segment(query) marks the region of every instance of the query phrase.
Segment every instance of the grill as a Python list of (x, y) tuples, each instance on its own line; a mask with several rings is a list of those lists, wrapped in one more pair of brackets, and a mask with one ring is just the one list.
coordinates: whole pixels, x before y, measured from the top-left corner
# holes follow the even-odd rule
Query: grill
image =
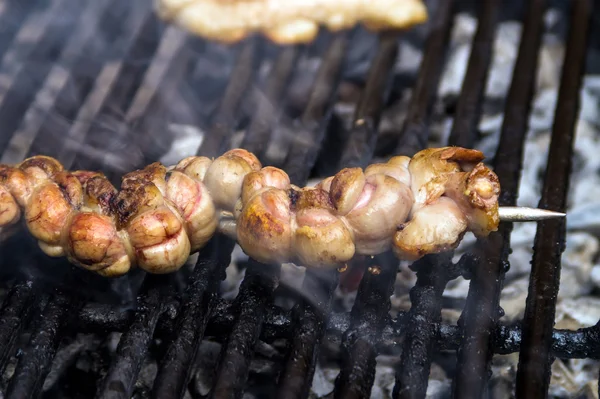
[[(65, 383), (77, 387), (79, 397), (120, 398), (131, 397), (184, 398), (204, 337), (215, 337), (223, 344), (209, 397), (242, 398), (248, 386), (251, 361), (260, 342), (285, 341), (285, 354), (275, 381), (263, 381), (263, 397), (308, 398), (321, 348), (329, 336), (341, 337), (340, 373), (335, 381), (334, 398), (370, 398), (375, 376), (376, 356), (383, 350), (401, 350), (393, 392), (393, 398), (425, 398), (434, 355), (446, 351), (457, 351), (452, 396), (459, 398), (477, 398), (486, 396), (493, 354), (520, 353), (515, 392), (517, 398), (542, 398), (548, 395), (551, 363), (557, 358), (600, 358), (600, 325), (574, 331), (553, 329), (565, 239), (564, 219), (538, 223), (524, 320), (516, 325), (501, 325), (499, 299), (508, 265), (512, 225), (502, 225), (500, 230), (476, 244), (476, 250), (453, 263), (451, 254), (428, 256), (412, 265), (418, 278), (410, 293), (411, 309), (393, 318), (388, 311), (398, 264), (390, 252), (364, 261), (365, 271), (351, 313), (334, 312), (332, 302), (339, 279), (338, 271), (307, 271), (302, 287), (304, 294), (291, 309), (277, 304), (281, 267), (249, 261), (238, 293), (233, 301), (222, 298), (218, 291), (231, 260), (234, 242), (218, 235), (200, 253), (193, 272), (182, 271), (172, 276), (147, 276), (140, 273), (110, 283), (35, 253), (3, 250), (2, 273), (8, 289), (0, 310), (0, 372), (11, 377), (2, 383), (6, 399), (40, 397), (63, 337), (74, 334), (122, 332), (115, 353), (95, 381), (63, 375)], [(157, 160), (173, 137), (166, 127), (165, 103), (188, 98), (187, 106), (196, 110), (181, 117), (206, 131), (197, 154), (215, 157), (232, 147), (241, 128), (241, 146), (255, 153), (266, 164), (276, 163), (289, 173), (293, 184), (304, 185), (315, 171), (367, 165), (375, 156), (382, 112), (390, 100), (401, 32), (381, 33), (349, 128), (337, 126), (332, 116), (348, 55), (361, 30), (334, 34), (323, 33), (315, 45), (279, 48), (254, 37), (219, 54), (236, 60), (224, 87), (195, 79), (194, 71), (212, 45), (158, 22), (145, 1), (11, 1), (0, 4), (0, 57), (2, 64), (0, 99), (0, 151), (6, 164), (39, 153), (55, 156), (68, 168), (102, 169), (116, 183), (121, 173)], [(566, 6), (571, 14), (562, 74), (540, 207), (565, 212), (579, 99), (594, 8), (593, 1), (577, 0)], [(523, 23), (523, 33), (506, 102), (502, 131), (493, 163), (503, 188), (501, 205), (516, 206), (525, 143), (547, 1), (531, 0), (518, 7)], [(431, 18), (417, 79), (409, 84), (412, 91), (403, 127), (394, 138), (394, 154), (410, 156), (429, 145), (431, 115), (458, 1), (430, 1)], [(497, 25), (504, 8), (503, 1), (476, 2), (478, 25), (447, 145), (474, 146)], [(467, 300), (457, 325), (442, 323), (443, 292), (448, 282), (461, 276), (471, 280)], [(290, 105), (290, 86), (307, 51), (323, 55), (301, 108)], [(286, 135), (296, 138), (274, 157), (267, 146), (281, 120), (290, 120)], [(160, 358), (151, 390), (135, 385), (147, 356)], [(118, 292), (116, 302), (96, 301), (71, 287), (92, 286), (107, 294)], [(258, 87), (257, 72), (266, 59), (272, 67)], [(27, 238), (17, 234), (3, 243), (6, 249)], [(44, 268), (53, 268), (52, 279), (38, 277)], [(135, 300), (135, 306), (123, 309), (123, 297)], [(125, 142), (137, 143), (136, 150), (113, 145)], [(250, 109), (247, 96), (260, 91)], [(11, 373), (5, 373), (14, 356), (17, 360)], [(273, 105), (286, 104), (288, 115)], [(152, 342), (162, 341), (157, 354)]]

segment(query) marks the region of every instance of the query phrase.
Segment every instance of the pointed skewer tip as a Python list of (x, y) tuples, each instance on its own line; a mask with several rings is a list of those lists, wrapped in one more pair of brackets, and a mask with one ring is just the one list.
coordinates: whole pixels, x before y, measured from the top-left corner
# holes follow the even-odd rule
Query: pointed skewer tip
[(499, 207), (499, 216), (501, 221), (506, 222), (525, 222), (540, 221), (566, 217), (566, 213), (559, 212), (536, 208), (524, 207)]

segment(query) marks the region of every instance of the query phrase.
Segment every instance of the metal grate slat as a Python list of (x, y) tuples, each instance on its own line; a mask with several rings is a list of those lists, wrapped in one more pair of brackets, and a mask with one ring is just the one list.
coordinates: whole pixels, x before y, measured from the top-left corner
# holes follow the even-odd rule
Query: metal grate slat
[[(55, 144), (57, 136), (62, 136), (63, 132), (69, 130), (68, 122), (60, 112), (66, 108), (63, 103), (66, 90), (72, 94), (75, 89), (71, 75), (82, 53), (88, 58), (92, 53), (91, 48), (95, 47), (89, 44), (96, 39), (95, 35), (102, 13), (107, 7), (107, 0), (101, 0), (92, 3), (80, 14), (80, 22), (66, 41), (60, 55), (47, 74), (39, 91), (35, 94), (35, 98), (29, 106), (23, 117), (23, 121), (8, 143), (8, 148), (2, 155), (2, 163), (13, 164), (33, 155), (43, 153), (50, 154), (58, 152)], [(72, 105), (78, 101), (71, 99), (71, 103), (68, 109), (77, 110), (77, 106)], [(60, 118), (62, 122), (58, 128), (56, 120)], [(66, 118), (71, 118), (75, 116), (67, 113)], [(77, 93), (73, 97), (77, 98)]]
[(345, 332), (342, 344), (342, 355), (343, 365), (336, 381), (335, 398), (353, 397), (358, 398), (367, 398), (371, 396), (371, 392), (375, 377), (376, 358), (383, 328), (389, 317), (390, 301), (396, 279), (398, 263), (391, 251), (380, 255), (368, 260), (368, 266), (360, 284), (355, 303), (350, 314), (351, 320), (349, 329)]
[[(292, 168), (287, 172), (292, 183), (301, 186), (307, 181), (311, 169), (318, 157), (318, 150), (321, 146), (326, 133), (326, 129), (331, 116), (332, 105), (337, 95), (337, 87), (340, 81), (346, 52), (352, 34), (338, 34), (329, 45), (310, 92), (308, 102), (303, 113), (293, 128), (295, 137), (299, 138), (290, 148), (284, 163)], [(302, 165), (308, 165), (308, 167), (299, 167)]]
[[(262, 328), (267, 305), (272, 303), (274, 291), (278, 284), (280, 269), (280, 265), (265, 265), (252, 261), (251, 262), (234, 304), (235, 309), (239, 312), (231, 333), (222, 351), (216, 378), (211, 395), (215, 397), (240, 397), (243, 391), (243, 385), (247, 379), (250, 360), (252, 353), (248, 351), (253, 349), (259, 337)], [(292, 159), (288, 157), (283, 168), (292, 174), (297, 173), (307, 174), (312, 165), (291, 163)], [(325, 60), (320, 69), (330, 69), (332, 64), (339, 65), (339, 61), (335, 56)], [(324, 82), (327, 89), (334, 90), (338, 89), (330, 82)], [(328, 113), (332, 103), (325, 103), (324, 115)], [(325, 98), (331, 99), (334, 93), (323, 92)], [(317, 85), (313, 85), (313, 92), (323, 89)], [(330, 78), (336, 78), (338, 73), (334, 73)], [(316, 93), (310, 96), (315, 99)], [(309, 106), (314, 103), (310, 101)]]
[(218, 157), (229, 149), (231, 137), (239, 119), (238, 113), (240, 105), (256, 75), (257, 65), (263, 60), (261, 55), (264, 44), (260, 38), (253, 37), (243, 44), (234, 68), (231, 74), (231, 78), (220, 101), (218, 108), (211, 119), (211, 125), (204, 138), (201, 148), (201, 155), (209, 157)]
[[(303, 398), (308, 396), (315, 369), (320, 343), (324, 333), (325, 321), (330, 311), (332, 295), (338, 280), (337, 272), (307, 270), (302, 285), (302, 290), (306, 296), (293, 310), (294, 326), (297, 332), (290, 342), (286, 356), (285, 365), (278, 382), (278, 397), (287, 398)], [(325, 135), (326, 125), (329, 119), (332, 105), (342, 70), (342, 65), (351, 35), (342, 34), (335, 37), (331, 42), (315, 79), (309, 100), (297, 127), (297, 136), (304, 138), (291, 147), (285, 162), (291, 168), (289, 175), (293, 184), (304, 185), (308, 178), (311, 167), (316, 163), (317, 155), (314, 146), (319, 147)]]
[(357, 104), (352, 126), (340, 163), (344, 167), (366, 167), (373, 156), (378, 135), (378, 127), (382, 111), (387, 101), (391, 87), (390, 83), (393, 76), (393, 69), (398, 53), (398, 40), (399, 34), (395, 32), (387, 32), (380, 35), (379, 48), (371, 64), (364, 90)]
[(76, 305), (73, 299), (57, 291), (49, 300), (40, 319), (37, 319), (36, 326), (27, 345), (19, 359), (7, 389), (5, 399), (15, 399), (35, 397), (39, 394), (45, 378), (50, 370), (50, 366), (61, 340), (63, 331), (67, 328), (72, 310)]
[[(351, 314), (351, 324), (342, 341), (343, 366), (336, 380), (335, 397), (369, 397), (374, 380), (377, 348), (381, 335), (381, 328), (387, 319), (390, 306), (390, 299), (397, 270), (398, 262), (390, 251), (367, 260), (367, 271), (362, 279)], [(380, 39), (380, 47), (372, 63), (367, 78), (366, 86), (358, 103), (349, 139), (341, 158), (341, 167), (357, 167), (366, 168), (374, 153), (381, 113), (389, 94), (389, 82), (393, 75), (393, 70), (398, 52), (398, 32), (383, 33)]]
[(159, 28), (155, 15), (149, 9), (138, 9), (133, 6), (131, 12), (134, 29), (131, 40), (127, 45), (123, 54), (119, 54), (118, 63), (114, 64), (107, 60), (104, 66), (107, 79), (101, 84), (106, 86), (102, 90), (107, 90), (98, 105), (92, 121), (85, 126), (82, 133), (87, 139), (87, 145), (98, 155), (91, 157), (84, 152), (78, 152), (73, 161), (73, 167), (78, 169), (103, 170), (110, 180), (114, 181), (118, 172), (111, 168), (106, 168), (106, 159), (112, 152), (111, 146), (121, 141), (120, 137), (127, 135), (129, 129), (117, 121), (123, 119), (151, 63), (144, 60), (152, 58), (159, 46), (160, 38), (156, 33)]
[(7, 294), (0, 310), (0, 319), (2, 322), (0, 325), (0, 374), (2, 374), (21, 330), (27, 323), (31, 316), (37, 296), (33, 291), (33, 284), (30, 280), (26, 282), (19, 282), (15, 284)]
[[(453, 7), (453, 2), (441, 2), (441, 6), (437, 11), (430, 36), (427, 43), (422, 63), (413, 94), (408, 110), (408, 114), (396, 149), (396, 154), (411, 156), (427, 145), (429, 133), (429, 120), (435, 93), (438, 86), (442, 69), (442, 57), (447, 47)], [(419, 275), (424, 273), (427, 279), (426, 269), (430, 256), (419, 263), (419, 272), (417, 272), (417, 283), (410, 293), (412, 307), (408, 317), (413, 317), (408, 322), (414, 327), (404, 338), (406, 343), (413, 338), (415, 345), (414, 349), (420, 353), (411, 353), (416, 360), (411, 360), (405, 351), (407, 344), (403, 347), (402, 363), (396, 374), (396, 383), (392, 393), (394, 398), (410, 396), (407, 391), (422, 391), (426, 389), (427, 381), (423, 379), (423, 374), (417, 376), (412, 373), (417, 368), (416, 359), (422, 358), (426, 363), (431, 356), (428, 344), (421, 341), (421, 336), (430, 336), (427, 332), (428, 325), (413, 325), (417, 320), (416, 314), (433, 313), (440, 313), (435, 309), (437, 305), (428, 299), (423, 300), (419, 297), (425, 295), (429, 289), (432, 295), (436, 295), (435, 290), (442, 291), (445, 282), (436, 280), (428, 281)], [(438, 280), (444, 278), (443, 274), (438, 274)], [(422, 369), (428, 376), (428, 366), (426, 371)], [(414, 380), (415, 376), (421, 379)]]
[[(193, 64), (193, 59), (190, 48), (194, 48), (195, 41), (174, 28), (170, 27), (166, 29), (155, 55), (156, 59), (164, 62), (153, 62), (146, 74), (143, 82), (125, 116), (125, 123), (132, 128), (131, 134), (135, 137), (134, 141), (139, 145), (145, 165), (153, 162), (161, 157), (165, 148), (169, 146), (171, 137), (166, 132), (170, 118), (170, 113), (166, 106), (177, 92)], [(201, 54), (204, 46), (195, 46), (202, 48), (196, 49)]]
[(234, 242), (225, 237), (216, 236), (200, 254), (193, 274), (190, 279), (184, 300), (179, 310), (179, 314), (175, 324), (176, 335), (171, 342), (159, 366), (152, 393), (152, 397), (156, 399), (179, 398), (183, 396), (193, 369), (193, 365), (209, 319), (215, 305), (215, 298), (219, 283), (225, 268), (229, 265)]
[[(417, 281), (415, 286), (410, 292), (411, 308), (407, 316), (408, 330), (403, 344), (400, 364), (396, 377), (396, 383), (393, 393), (394, 397), (400, 398), (425, 397), (435, 344), (435, 336), (438, 332), (438, 326), (441, 321), (441, 308), (443, 291), (449, 280), (456, 277), (452, 273), (452, 252), (436, 255), (429, 255), (414, 263), (412, 268), (417, 271)], [(459, 100), (460, 107), (454, 119), (451, 134), (448, 140), (449, 145), (473, 143), (476, 132), (474, 128), (479, 121), (481, 108), (478, 104), (483, 97), (488, 66), (490, 62), (497, 16), (501, 3), (490, 0), (485, 3), (481, 9), (481, 16)]]
[[(508, 259), (512, 223), (502, 223), (497, 232), (491, 234), (487, 239), (479, 240), (477, 250), (483, 255), (471, 271), (473, 276), (461, 322), (465, 338), (458, 351), (457, 375), (454, 381), (453, 393), (456, 398), (479, 398), (483, 393), (488, 377), (492, 353), (493, 331), (500, 315), (499, 298)], [(494, 157), (494, 169), (499, 178), (502, 189), (502, 193), (499, 201), (501, 205), (515, 206), (523, 160), (523, 153), (530, 109), (535, 86), (535, 79), (541, 38), (544, 26), (543, 21), (545, 1), (532, 0), (526, 10), (523, 34), (505, 107), (504, 118), (498, 149)]]
[[(24, 22), (32, 12), (28, 7), (24, 7), (19, 0), (11, 0), (13, 1), (8, 1), (2, 4), (0, 11), (0, 26), (3, 40), (0, 43), (0, 59), (2, 59), (17, 35)], [(33, 1), (33, 14), (40, 10), (35, 8), (37, 7), (36, 1)]]
[(432, 22), (430, 34), (427, 40), (418, 74), (408, 108), (406, 120), (403, 126), (395, 151), (396, 155), (412, 156), (421, 149), (426, 147), (429, 135), (429, 121), (436, 92), (438, 87), (448, 45), (452, 23), (452, 15), (455, 4), (454, 0), (440, 1)]
[[(116, 0), (110, 0), (106, 2), (100, 2), (100, 12), (97, 12), (94, 22), (89, 24), (91, 33), (84, 45), (85, 52), (78, 54), (69, 66), (68, 74), (64, 82), (56, 95), (53, 103), (48, 109), (40, 123), (27, 155), (27, 157), (42, 153), (56, 156), (64, 165), (71, 165), (73, 157), (65, 156), (68, 150), (57, 148), (54, 144), (57, 133), (67, 132), (71, 130), (72, 121), (76, 119), (80, 104), (84, 103), (93, 88), (96, 77), (100, 73), (102, 64), (91, 60), (102, 59), (110, 46), (114, 45), (119, 35), (119, 29), (109, 30), (112, 22), (118, 26), (125, 22), (128, 14), (124, 12), (115, 16), (111, 11)], [(105, 38), (105, 47), (93, 37), (94, 30), (113, 33)], [(66, 145), (68, 149), (69, 138), (67, 133)]]
[[(551, 349), (555, 357), (565, 359), (600, 359), (600, 324), (576, 330), (553, 329)], [(127, 315), (116, 311), (110, 307), (106, 306), (97, 311), (83, 308), (79, 311), (77, 327), (79, 331), (86, 333), (99, 330), (124, 331), (132, 318), (134, 313)], [(270, 342), (276, 339), (286, 339), (295, 338), (298, 331), (293, 325), (294, 317), (286, 311), (276, 307), (268, 310), (259, 339)], [(520, 324), (513, 325), (498, 325), (492, 332), (492, 351), (496, 354), (505, 355), (519, 351), (522, 337)], [(231, 331), (235, 318), (232, 309), (232, 305), (223, 300), (218, 300), (206, 328), (206, 335), (215, 336), (226, 335)], [(396, 319), (388, 319), (382, 328), (381, 349), (392, 350), (404, 339), (406, 332), (406, 314), (402, 314)], [(463, 333), (460, 327), (456, 325), (442, 324), (436, 337), (436, 349), (440, 351), (453, 351), (459, 348)], [(324, 327), (330, 333), (341, 336), (347, 332), (351, 321), (350, 311), (343, 313), (331, 313)], [(159, 322), (157, 328), (161, 328), (164, 334), (173, 334), (175, 327), (171, 320), (171, 315), (163, 314), (163, 318)]]
[(474, 144), (488, 75), (492, 56), (493, 42), (495, 37), (497, 24), (502, 2), (498, 0), (487, 0), (480, 4), (481, 9), (476, 33), (472, 43), (471, 52), (465, 75), (469, 78), (464, 80), (460, 96), (457, 105), (455, 117), (448, 144), (454, 146), (458, 146), (466, 148), (472, 148)]
[[(529, 289), (523, 321), (523, 336), (516, 382), (516, 398), (542, 398), (547, 396), (550, 380), (550, 368), (553, 360), (550, 352), (560, 278), (561, 266), (561, 255), (564, 250), (566, 235), (566, 221), (562, 219), (539, 222), (535, 240)], [(586, 58), (593, 1), (581, 0), (572, 2), (569, 36), (567, 40), (562, 73), (548, 158), (547, 168), (539, 207), (564, 212), (566, 208), (576, 123), (579, 110), (580, 95)]]
[[(86, 52), (79, 54), (70, 70), (67, 80), (59, 92), (52, 106), (41, 124), (40, 129), (32, 144), (29, 156), (41, 153), (55, 156), (66, 167), (71, 168), (77, 155), (88, 139), (88, 130), (97, 112), (105, 92), (103, 87), (99, 87), (98, 81), (102, 76), (105, 66), (104, 62), (97, 62), (118, 54), (123, 53), (130, 41), (122, 39), (121, 35), (131, 35), (132, 8), (117, 0), (110, 0), (100, 15), (97, 30), (104, 33), (103, 40), (96, 40), (92, 35), (86, 45)], [(54, 144), (58, 131), (61, 135), (65, 146), (57, 148)], [(89, 151), (83, 151), (89, 155)]]
[(260, 159), (264, 158), (271, 135), (272, 128), (277, 120), (277, 116), (282, 111), (280, 103), (293, 75), (295, 69), (299, 58), (304, 49), (304, 46), (289, 46), (281, 49), (272, 69), (267, 79), (264, 92), (258, 93), (257, 104), (254, 115), (241, 144), (241, 148), (253, 148), (256, 156)]
[(151, 342), (158, 319), (164, 308), (166, 290), (163, 284), (164, 280), (155, 276), (148, 275), (144, 283), (146, 292), (141, 293), (138, 308), (128, 329), (121, 337), (116, 352), (115, 359), (111, 364), (106, 375), (100, 383), (96, 397), (105, 399), (131, 397), (137, 377)]
[[(50, 20), (46, 29), (34, 48), (28, 56), (27, 61), (12, 79), (9, 87), (0, 100), (0, 125), (8, 132), (15, 132), (22, 121), (25, 113), (34, 99), (36, 93), (50, 71), (54, 63), (58, 58), (65, 43), (64, 38), (77, 22), (74, 17), (65, 21), (57, 18)], [(0, 154), (5, 152), (11, 138), (11, 134), (2, 134), (0, 138)], [(79, 13), (83, 6), (83, 2), (79, 2), (72, 7), (74, 12)], [(57, 3), (60, 7), (63, 3)], [(57, 8), (56, 13), (61, 11)]]

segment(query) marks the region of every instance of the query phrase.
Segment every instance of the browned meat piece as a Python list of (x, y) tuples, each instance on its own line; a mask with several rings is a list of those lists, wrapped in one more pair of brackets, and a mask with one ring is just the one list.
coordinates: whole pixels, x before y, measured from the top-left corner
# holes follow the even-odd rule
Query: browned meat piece
[(206, 186), (213, 197), (213, 201), (218, 208), (231, 212), (233, 212), (237, 202), (241, 195), (243, 182), (246, 175), (253, 171), (257, 171), (261, 169), (261, 165), (258, 159), (252, 154), (245, 150), (239, 149), (228, 151), (228, 152), (214, 160), (208, 168), (203, 181)]
[(247, 254), (258, 261), (266, 263), (284, 263), (290, 259), (290, 250), (292, 242), (292, 233), (290, 203), (288, 193), (284, 190), (273, 188), (264, 188), (256, 193), (243, 207), (237, 222), (237, 238), (240, 245)]
[(319, 26), (324, 26), (333, 31), (351, 28), (362, 22), (366, 27), (375, 31), (390, 29), (406, 29), (425, 22), (429, 16), (422, 0), (155, 0), (155, 7), (158, 16), (164, 20), (175, 24), (192, 34), (213, 40), (230, 43), (240, 41), (252, 33), (259, 32), (263, 33), (274, 42), (282, 44), (304, 43), (312, 41), (317, 35)]
[(500, 188), (497, 176), (486, 166), (482, 163), (484, 156), (480, 151), (455, 147), (425, 149), (414, 156), (408, 166), (412, 179), (412, 188), (415, 195), (415, 201), (412, 212), (414, 213), (422, 207), (435, 202), (439, 197), (444, 196), (452, 198), (465, 214), (469, 222), (468, 228), (480, 236), (484, 236), (497, 229), (499, 224), (498, 199)]
[(15, 224), (23, 214), (29, 230), (45, 253), (51, 256), (66, 256), (74, 264), (105, 276), (120, 276), (136, 266), (154, 274), (169, 273), (179, 269), (192, 252), (199, 251), (218, 230), (234, 236), (246, 254), (259, 261), (267, 263), (293, 262), (312, 268), (339, 267), (357, 255), (375, 255), (392, 248), (399, 258), (413, 260), (425, 255), (455, 248), (468, 230), (482, 237), (497, 229), (499, 221), (498, 200), (500, 189), (497, 176), (482, 163), (483, 156), (479, 151), (449, 147), (421, 151), (412, 158), (395, 156), (386, 163), (369, 165), (364, 171), (358, 167), (345, 169), (314, 187), (295, 187), (285, 172), (273, 167), (263, 167), (254, 155), (242, 149), (232, 150), (213, 160), (203, 157), (188, 157), (172, 168), (156, 163), (124, 175), (120, 192), (101, 173), (84, 171), (67, 172), (55, 159), (41, 156), (31, 158), (14, 167), (0, 165), (0, 228)]
[(411, 220), (400, 226), (394, 237), (394, 245), (393, 249), (397, 257), (404, 260), (414, 261), (427, 254), (437, 253), (454, 249), (460, 242), (467, 228), (467, 221), (460, 209), (452, 199), (445, 197), (440, 197), (435, 202), (423, 207), (416, 211)]

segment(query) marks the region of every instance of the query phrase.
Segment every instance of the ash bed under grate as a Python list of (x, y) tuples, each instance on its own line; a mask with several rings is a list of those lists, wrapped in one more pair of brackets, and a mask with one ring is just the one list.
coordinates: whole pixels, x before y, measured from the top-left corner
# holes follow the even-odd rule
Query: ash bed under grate
[[(540, 55), (550, 7), (565, 22), (556, 104), (548, 102), (553, 123), (546, 142), (540, 208), (566, 210), (580, 100), (587, 55), (599, 13), (592, 1), (554, 2), (428, 1), (431, 22), (410, 32), (386, 33), (378, 37), (359, 30), (333, 35), (325, 33), (311, 46), (279, 48), (256, 37), (229, 49), (189, 37), (155, 19), (148, 1), (13, 0), (0, 4), (0, 152), (3, 163), (15, 163), (28, 156), (41, 153), (57, 157), (67, 168), (100, 169), (117, 183), (122, 174), (159, 159), (172, 162), (185, 153), (216, 156), (236, 145), (254, 152), (265, 165), (281, 166), (298, 186), (348, 166), (361, 166), (393, 154), (410, 155), (427, 146), (454, 145), (484, 149), (504, 188), (500, 204), (515, 206), (522, 176), (533, 160), (524, 156), (538, 97), (540, 73), (547, 61)], [(170, 276), (147, 276), (140, 272), (110, 282), (41, 255), (24, 233), (6, 238), (0, 253), (3, 299), (0, 315), (0, 391), (5, 398), (53, 397), (68, 398), (283, 397), (437, 397), (480, 398), (514, 394), (521, 399), (547, 396), (554, 359), (600, 359), (600, 324), (583, 329), (554, 329), (566, 228), (563, 220), (538, 223), (522, 322), (504, 323), (499, 301), (509, 266), (511, 225), (479, 242), (468, 242), (455, 253), (427, 257), (414, 264), (415, 275), (389, 254), (355, 261), (349, 272), (366, 271), (354, 296), (342, 293), (337, 283), (352, 284), (337, 272), (307, 272), (289, 265), (262, 265), (238, 255), (229, 239), (217, 235), (198, 256), (197, 262)], [(513, 47), (517, 63), (505, 66), (507, 91), (489, 89), (498, 77), (490, 73), (499, 27), (507, 21), (522, 22), (521, 35)], [(458, 97), (439, 99), (436, 95), (448, 89), (448, 75), (462, 55), (456, 26), (474, 9), (477, 24), (461, 83)], [(501, 378), (492, 358), (518, 352), (518, 365)], [(491, 122), (487, 108), (500, 109), (498, 134), (481, 135), (482, 124)], [(457, 305), (447, 293), (451, 283), (461, 280), (468, 285), (468, 292)], [(404, 284), (410, 302), (398, 305), (398, 283)], [(387, 360), (396, 375), (381, 376), (377, 365)], [(465, 309), (452, 323), (444, 309)], [(571, 394), (599, 395), (588, 390)]]

